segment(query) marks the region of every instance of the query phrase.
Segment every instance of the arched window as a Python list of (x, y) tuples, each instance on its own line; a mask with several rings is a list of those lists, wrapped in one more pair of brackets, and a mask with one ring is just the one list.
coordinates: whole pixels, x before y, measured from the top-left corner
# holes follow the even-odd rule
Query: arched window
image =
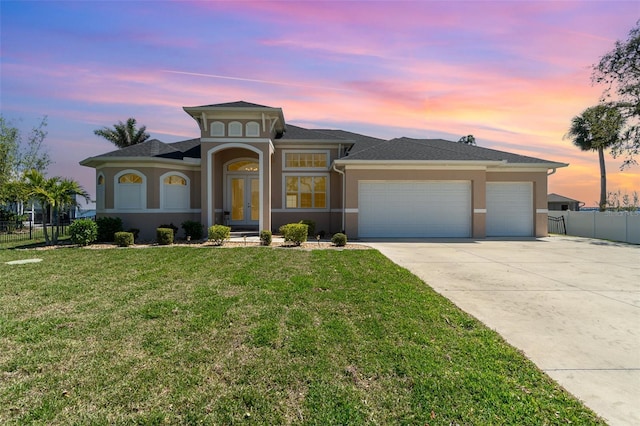
[(177, 172), (169, 172), (162, 175), (160, 179), (161, 183), (160, 204), (161, 208), (173, 210), (182, 210), (190, 208), (190, 179), (184, 174)]
[(223, 122), (217, 121), (215, 121), (211, 123), (210, 130), (210, 135), (213, 136), (225, 136), (225, 126)]
[(114, 194), (115, 208), (121, 210), (127, 210), (146, 209), (147, 205), (146, 194), (146, 177), (138, 171), (132, 170), (124, 170), (115, 175)]
[(105, 178), (103, 174), (99, 173), (97, 177), (96, 188), (96, 210), (99, 211), (105, 209)]
[(229, 123), (229, 136), (242, 136), (242, 130), (243, 128), (242, 123), (235, 121)]
[(245, 127), (246, 127), (245, 135), (248, 137), (256, 137), (260, 136), (260, 127), (258, 123), (256, 122), (248, 122)]
[(259, 171), (259, 163), (255, 160), (240, 160), (235, 162), (234, 162), (227, 165), (227, 171), (232, 172), (255, 172)]

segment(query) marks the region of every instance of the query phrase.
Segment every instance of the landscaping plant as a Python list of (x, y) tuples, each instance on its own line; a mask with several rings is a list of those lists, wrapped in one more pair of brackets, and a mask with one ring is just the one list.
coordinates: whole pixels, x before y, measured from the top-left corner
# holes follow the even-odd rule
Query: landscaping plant
[(69, 225), (69, 233), (72, 243), (77, 244), (83, 246), (89, 245), (97, 240), (98, 230), (98, 225), (93, 220), (89, 219), (78, 219)]
[(208, 240), (212, 241), (215, 245), (222, 246), (226, 240), (230, 239), (230, 232), (231, 228), (227, 226), (221, 225), (212, 225), (208, 230)]

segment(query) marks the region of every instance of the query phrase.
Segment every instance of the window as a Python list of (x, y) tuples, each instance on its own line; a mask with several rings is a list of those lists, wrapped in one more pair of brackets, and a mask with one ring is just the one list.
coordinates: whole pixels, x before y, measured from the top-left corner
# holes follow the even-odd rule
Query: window
[(116, 209), (130, 210), (135, 209), (146, 209), (146, 180), (145, 176), (134, 170), (125, 170), (115, 175), (115, 192), (114, 196)]
[(286, 194), (285, 207), (289, 209), (320, 209), (327, 208), (327, 176), (286, 176), (285, 179)]
[(164, 209), (170, 209), (174, 210), (181, 209), (190, 209), (190, 181), (188, 177), (178, 172), (170, 172), (161, 176), (161, 180), (162, 184), (160, 206)]
[(246, 127), (246, 131), (245, 132), (246, 136), (251, 137), (256, 137), (260, 136), (260, 127), (258, 123), (256, 122), (248, 122), (245, 127)]
[(253, 160), (241, 160), (228, 164), (227, 171), (232, 172), (255, 172), (259, 171), (259, 165), (257, 161)]
[(225, 126), (223, 122), (217, 121), (215, 121), (211, 123), (211, 125), (210, 132), (211, 136), (225, 136)]
[(308, 152), (285, 152), (285, 157), (284, 161), (286, 169), (299, 168), (305, 168), (326, 169), (328, 162), (328, 153)]
[(242, 127), (243, 129), (242, 123), (235, 121), (229, 123), (229, 136), (242, 136)]
[(100, 173), (97, 178), (96, 193), (96, 210), (103, 210), (105, 202), (105, 181), (104, 174)]

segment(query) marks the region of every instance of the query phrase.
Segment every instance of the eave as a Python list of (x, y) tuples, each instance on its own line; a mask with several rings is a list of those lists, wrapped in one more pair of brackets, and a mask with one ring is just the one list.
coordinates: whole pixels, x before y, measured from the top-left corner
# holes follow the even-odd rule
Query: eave
[(156, 157), (141, 157), (103, 156), (98, 156), (94, 157), (90, 157), (80, 162), (80, 165), (88, 167), (96, 168), (100, 166), (118, 163), (125, 163), (129, 164), (136, 163), (150, 164), (151, 163), (165, 165), (194, 166), (199, 166), (201, 162), (201, 159), (188, 157), (183, 159), (175, 159)]

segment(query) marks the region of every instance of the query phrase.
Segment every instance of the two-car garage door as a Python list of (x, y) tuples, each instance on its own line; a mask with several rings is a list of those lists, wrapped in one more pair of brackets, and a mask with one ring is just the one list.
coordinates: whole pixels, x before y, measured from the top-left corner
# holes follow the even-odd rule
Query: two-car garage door
[(359, 237), (471, 237), (471, 181), (361, 181), (359, 185), (358, 215)]
[[(470, 181), (360, 181), (359, 186), (358, 215), (359, 237), (365, 238), (380, 237), (456, 237), (467, 238), (472, 236), (472, 201)], [(487, 182), (486, 187), (486, 236), (494, 237), (517, 236), (533, 236), (533, 186), (531, 182)]]

